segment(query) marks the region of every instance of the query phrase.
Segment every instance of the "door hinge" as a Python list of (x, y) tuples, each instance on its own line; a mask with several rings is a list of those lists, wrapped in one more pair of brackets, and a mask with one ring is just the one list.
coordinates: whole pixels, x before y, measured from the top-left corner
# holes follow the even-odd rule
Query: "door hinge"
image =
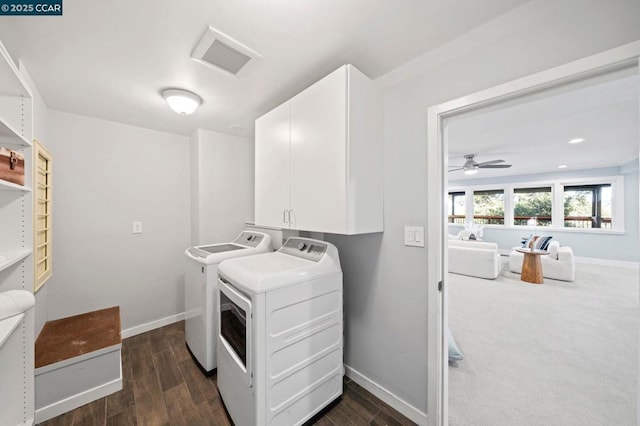
[(443, 281), (439, 281), (438, 286), (438, 291), (440, 291), (441, 292), (443, 288)]

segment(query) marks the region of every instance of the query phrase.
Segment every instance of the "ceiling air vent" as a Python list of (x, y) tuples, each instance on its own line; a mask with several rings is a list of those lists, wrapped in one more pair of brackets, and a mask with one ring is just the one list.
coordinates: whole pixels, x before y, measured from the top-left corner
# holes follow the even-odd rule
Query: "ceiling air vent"
[(209, 27), (205, 32), (191, 54), (192, 58), (197, 61), (224, 73), (236, 77), (244, 75), (261, 57), (258, 53), (221, 32)]

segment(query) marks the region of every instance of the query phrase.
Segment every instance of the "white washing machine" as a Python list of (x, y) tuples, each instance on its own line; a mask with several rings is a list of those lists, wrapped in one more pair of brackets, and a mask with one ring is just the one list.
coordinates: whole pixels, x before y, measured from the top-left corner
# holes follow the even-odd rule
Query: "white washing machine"
[(239, 426), (286, 425), (301, 425), (342, 394), (344, 368), (343, 361), (343, 280), (337, 248), (330, 243), (304, 238), (289, 238), (277, 252), (224, 261), (218, 267), (218, 321), (217, 352), (218, 361), (217, 384), (224, 403), (234, 423)]
[(218, 244), (197, 246), (189, 248), (184, 252), (187, 258), (185, 272), (185, 340), (190, 351), (205, 373), (211, 374), (216, 367), (216, 348), (217, 270), (218, 264), (225, 259), (248, 256), (268, 252), (272, 252), (271, 237), (265, 233), (243, 231), (233, 242)]

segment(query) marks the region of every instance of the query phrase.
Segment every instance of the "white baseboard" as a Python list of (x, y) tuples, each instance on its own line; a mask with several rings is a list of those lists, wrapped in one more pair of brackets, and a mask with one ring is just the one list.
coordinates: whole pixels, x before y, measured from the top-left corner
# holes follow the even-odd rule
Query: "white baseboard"
[(130, 337), (162, 327), (183, 320), (185, 317), (185, 313), (184, 312), (167, 317), (163, 318), (139, 325), (121, 331), (121, 335), (122, 339)]
[(93, 388), (77, 394), (39, 409), (35, 413), (35, 420), (36, 424), (40, 423), (52, 418), (109, 395), (122, 389), (122, 374), (121, 377)]
[(575, 257), (574, 259), (576, 263), (606, 266), (616, 267), (628, 269), (633, 269), (637, 270), (640, 269), (640, 262), (624, 261), (585, 257)]
[(347, 376), (356, 383), (393, 408), (411, 420), (419, 425), (427, 425), (427, 414), (421, 411), (399, 397), (382, 386), (373, 381), (348, 365), (345, 365), (345, 372)]

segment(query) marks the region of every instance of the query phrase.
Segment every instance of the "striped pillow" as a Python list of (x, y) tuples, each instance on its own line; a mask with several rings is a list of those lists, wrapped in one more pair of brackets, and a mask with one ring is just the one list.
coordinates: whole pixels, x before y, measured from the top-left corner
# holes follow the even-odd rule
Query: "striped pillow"
[(535, 249), (539, 250), (543, 250), (546, 251), (553, 237), (551, 236), (546, 236), (544, 237), (540, 237), (536, 242)]

